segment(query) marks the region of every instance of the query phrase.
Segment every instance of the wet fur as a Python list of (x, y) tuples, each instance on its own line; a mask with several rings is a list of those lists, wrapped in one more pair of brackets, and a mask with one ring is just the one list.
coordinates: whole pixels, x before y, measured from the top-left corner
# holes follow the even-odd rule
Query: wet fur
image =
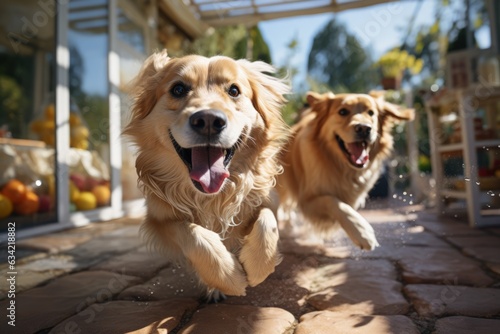
[[(172, 259), (185, 262), (192, 267), (210, 294), (220, 292), (230, 295), (245, 295), (245, 287), (258, 285), (273, 271), (280, 258), (277, 249), (278, 235), (276, 219), (270, 205), (269, 193), (275, 182), (275, 177), (282, 169), (277, 160), (277, 154), (287, 138), (288, 130), (279, 112), (285, 101), (283, 95), (290, 89), (284, 82), (262, 72), (274, 72), (272, 66), (261, 62), (237, 61), (221, 56), (209, 58), (194, 55), (170, 59), (164, 51), (153, 55), (147, 60), (132, 87), (132, 95), (135, 100), (132, 110), (132, 117), (124, 132), (138, 147), (136, 166), (139, 182), (146, 199), (147, 215), (142, 226), (142, 232), (150, 245), (167, 253)], [(187, 168), (178, 155), (169, 137), (169, 130), (183, 140), (188, 137), (185, 124), (190, 115), (198, 110), (205, 108), (223, 110), (229, 121), (227, 130), (230, 136), (241, 137), (235, 154), (228, 168), (231, 175), (217, 194), (202, 193), (194, 187)], [(180, 81), (188, 82), (192, 89), (189, 96), (181, 100), (172, 98), (169, 91), (174, 83)], [(227, 93), (228, 84), (237, 84), (241, 91), (240, 99), (232, 99)]]
[[(289, 212), (297, 207), (303, 215), (319, 232), (328, 233), (339, 227), (343, 228), (354, 243), (363, 249), (372, 250), (378, 245), (373, 229), (370, 225), (356, 210), (364, 206), (367, 195), (379, 177), (385, 160), (390, 156), (393, 146), (392, 127), (396, 121), (413, 119), (413, 110), (400, 108), (385, 101), (381, 92), (366, 94), (343, 94), (335, 95), (331, 93), (321, 94), (309, 92), (307, 97), (310, 108), (305, 111), (296, 125), (292, 127), (292, 138), (285, 147), (281, 156), (284, 172), (278, 179), (277, 189), (281, 205), (285, 212)], [(335, 135), (348, 142), (355, 137), (354, 126), (359, 123), (368, 124), (373, 127), (369, 153), (370, 161), (364, 168), (357, 168), (350, 163), (340, 148)], [(348, 116), (339, 116), (339, 111), (342, 107), (350, 111)], [(373, 117), (368, 114), (369, 110), (373, 111)]]

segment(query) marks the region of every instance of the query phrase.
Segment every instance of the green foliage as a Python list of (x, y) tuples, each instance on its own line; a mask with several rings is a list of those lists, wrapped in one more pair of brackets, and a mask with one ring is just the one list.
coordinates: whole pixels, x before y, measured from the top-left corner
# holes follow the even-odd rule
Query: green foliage
[(73, 101), (77, 107), (86, 124), (90, 130), (89, 139), (91, 149), (98, 149), (101, 145), (109, 143), (109, 131), (110, 125), (109, 121), (108, 102), (107, 96), (104, 96), (95, 94), (93, 95), (82, 94), (73, 97)]
[(184, 49), (184, 54), (190, 54), (194, 53), (209, 57), (222, 54), (234, 58), (237, 52), (235, 48), (239, 41), (246, 38), (247, 31), (244, 26), (232, 26), (230, 27), (221, 27), (209, 31), (206, 36), (199, 38), (195, 40)]
[(23, 130), (24, 114), (20, 112), (24, 107), (22, 90), (15, 80), (6, 76), (0, 76), (0, 126), (7, 125), (10, 127), (7, 129), (17, 135)]
[(269, 48), (267, 44), (263, 38), (259, 28), (255, 26), (248, 29), (243, 25), (222, 27), (211, 30), (206, 36), (197, 39), (186, 47), (182, 54), (177, 54), (177, 56), (184, 54), (190, 54), (194, 53), (206, 56), (223, 55), (236, 59), (247, 58), (247, 46), (252, 47), (252, 56), (250, 60), (260, 60), (271, 63), (271, 56)]
[(379, 83), (379, 78), (375, 69), (371, 67), (372, 61), (365, 50), (355, 36), (348, 32), (344, 25), (333, 19), (314, 37), (313, 43), (308, 60), (308, 70), (311, 77), (315, 81), (327, 84), (334, 92), (366, 92), (375, 87)]
[(0, 53), (0, 127), (6, 125), (14, 138), (27, 138), (28, 134), (28, 129), (27, 124), (33, 117), (33, 102), (30, 97), (33, 92), (34, 84), (33, 80), (34, 64), (32, 57), (26, 56), (22, 56), (9, 53)]

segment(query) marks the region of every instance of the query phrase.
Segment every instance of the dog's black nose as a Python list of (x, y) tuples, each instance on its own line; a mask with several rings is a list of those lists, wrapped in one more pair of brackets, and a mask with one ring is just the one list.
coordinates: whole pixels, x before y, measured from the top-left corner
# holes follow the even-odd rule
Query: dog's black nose
[(191, 128), (198, 134), (207, 136), (220, 134), (227, 126), (227, 119), (226, 115), (222, 111), (214, 109), (208, 109), (199, 111), (190, 116), (189, 120)]
[(357, 124), (355, 127), (355, 131), (357, 135), (360, 139), (366, 139), (370, 136), (371, 130), (372, 129), (370, 125), (364, 124)]

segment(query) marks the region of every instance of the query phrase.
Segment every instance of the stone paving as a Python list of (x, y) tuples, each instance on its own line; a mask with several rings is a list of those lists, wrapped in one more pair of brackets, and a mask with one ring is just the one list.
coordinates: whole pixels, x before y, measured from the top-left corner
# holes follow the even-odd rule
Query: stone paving
[[(414, 333), (487, 334), (500, 333), (500, 228), (474, 230), (456, 219), (440, 218), (418, 206), (397, 207), (393, 210), (372, 204), (372, 209), (361, 212), (372, 223), (381, 246), (372, 252), (361, 251), (353, 246), (342, 231), (326, 241), (306, 234), (307, 226), (299, 226), (281, 238), (282, 262), (268, 279), (258, 286), (248, 289), (245, 297), (231, 297), (217, 304), (206, 304), (198, 298), (202, 291), (188, 269), (176, 266), (159, 254), (151, 253), (138, 237), (140, 219), (120, 219), (18, 241), (16, 251), (17, 260), (16, 295), (16, 327), (9, 326), (5, 317), (10, 302), (6, 278), (0, 281), (0, 309), (5, 313), (0, 324), (0, 333), (160, 333), (261, 334), (382, 333), (409, 334)], [(6, 274), (6, 251), (2, 251), (0, 269)]]

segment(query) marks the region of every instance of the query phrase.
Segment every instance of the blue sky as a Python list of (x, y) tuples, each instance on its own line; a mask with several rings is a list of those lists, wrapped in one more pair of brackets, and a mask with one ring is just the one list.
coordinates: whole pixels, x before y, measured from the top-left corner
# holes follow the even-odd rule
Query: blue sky
[[(270, 47), (274, 65), (280, 66), (285, 64), (289, 55), (286, 45), (295, 37), (299, 42), (299, 52), (292, 60), (293, 65), (300, 70), (294, 83), (300, 83), (305, 81), (306, 75), (307, 59), (314, 37), (335, 15), (337, 19), (344, 23), (349, 31), (357, 36), (362, 45), (369, 50), (374, 61), (381, 55), (392, 47), (399, 46), (403, 40), (411, 17), (417, 5), (418, 1), (398, 2), (385, 4), (350, 10), (334, 14), (329, 13), (260, 22), (259, 26), (266, 41)], [(424, 0), (423, 4), (416, 19), (414, 28), (424, 25), (431, 25), (434, 21), (434, 11), (437, 0)]]

